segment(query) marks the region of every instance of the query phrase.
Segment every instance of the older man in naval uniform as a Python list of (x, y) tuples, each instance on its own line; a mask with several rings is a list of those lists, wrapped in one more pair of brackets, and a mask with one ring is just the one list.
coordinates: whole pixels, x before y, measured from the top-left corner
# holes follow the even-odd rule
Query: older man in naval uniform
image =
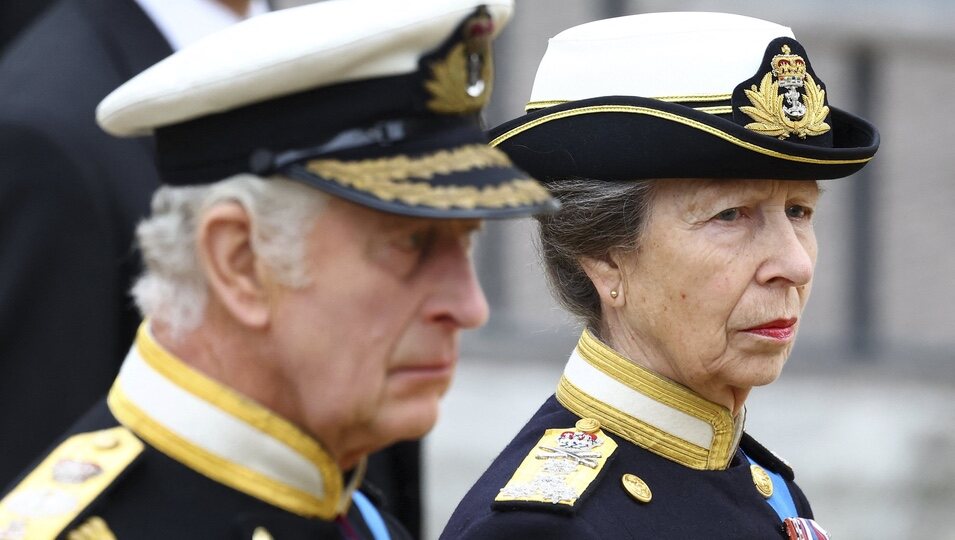
[(509, 0), (409, 0), (332, 1), (269, 14), (241, 23), (174, 54), (117, 89), (100, 104), (97, 118), (106, 131), (119, 136), (155, 134), (163, 185), (154, 196), (151, 215), (136, 230), (146, 269), (132, 291), (146, 318), (110, 392), (6, 492), (0, 504), (0, 538), (348, 538), (399, 538), (408, 536), (361, 488), (366, 455), (395, 441), (420, 437), (431, 428), (456, 364), (458, 330), (482, 325), (489, 312), (470, 260), (471, 239), (483, 219), (523, 216), (555, 206), (546, 190), (511, 166), (505, 154), (488, 146), (476, 119), (489, 96), (492, 72), (490, 42), (512, 11)]

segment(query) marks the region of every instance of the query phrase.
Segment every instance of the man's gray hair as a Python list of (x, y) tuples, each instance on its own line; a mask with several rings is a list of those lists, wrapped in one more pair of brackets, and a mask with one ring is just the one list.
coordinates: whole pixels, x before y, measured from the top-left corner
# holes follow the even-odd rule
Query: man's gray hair
[(586, 327), (598, 334), (602, 317), (600, 298), (593, 284), (581, 266), (580, 259), (587, 257), (599, 260), (607, 260), (611, 252), (616, 250), (624, 252), (636, 250), (649, 213), (653, 195), (653, 180), (618, 182), (573, 178), (549, 181), (545, 185), (561, 203), (561, 209), (555, 214), (537, 216), (542, 262), (552, 291), (559, 302), (572, 313), (581, 318)]
[(266, 179), (247, 174), (240, 174), (210, 185), (183, 187), (162, 187), (153, 195), (151, 215), (138, 225), (136, 232), (145, 267), (144, 272), (132, 288), (132, 294), (142, 314), (168, 326), (174, 337), (196, 328), (202, 319), (207, 301), (207, 284), (200, 268), (196, 251), (196, 227), (205, 211), (218, 204), (229, 202), (238, 203), (251, 215), (251, 248), (275, 274), (279, 282), (293, 288), (308, 284), (305, 264), (306, 242), (309, 230), (328, 197), (318, 190), (283, 178)]

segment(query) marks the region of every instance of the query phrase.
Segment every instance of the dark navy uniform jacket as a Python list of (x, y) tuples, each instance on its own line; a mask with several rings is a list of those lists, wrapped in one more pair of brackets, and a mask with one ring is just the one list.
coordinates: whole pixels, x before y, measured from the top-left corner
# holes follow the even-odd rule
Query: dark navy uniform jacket
[(440, 538), (450, 540), (505, 539), (785, 539), (782, 520), (769, 504), (759, 485), (767, 470), (778, 474), (785, 481), (799, 517), (812, 518), (809, 502), (793, 481), (793, 470), (741, 430), (742, 418), (733, 419), (726, 409), (705, 401), (685, 388), (634, 366), (586, 332), (565, 370), (556, 395), (547, 400), (461, 501)]
[(71, 429), (60, 443), (8, 489), (0, 503), (0, 538), (89, 540), (98, 539), (251, 539), (255, 540), (318, 539), (376, 540), (387, 537), (396, 540), (410, 539), (395, 519), (377, 510), (375, 499), (358, 490), (363, 471), (343, 474), (319, 444), (280, 417), (192, 370), (157, 345), (149, 336), (144, 325), (107, 399), (100, 402)]

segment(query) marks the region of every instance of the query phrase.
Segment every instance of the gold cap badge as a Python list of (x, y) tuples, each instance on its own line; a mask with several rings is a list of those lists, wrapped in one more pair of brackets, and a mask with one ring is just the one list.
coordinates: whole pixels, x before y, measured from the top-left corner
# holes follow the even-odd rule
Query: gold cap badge
[(493, 77), (493, 66), (491, 50), (491, 40), (494, 29), (493, 21), (486, 8), (482, 7), (460, 27), (460, 41), (451, 47), (446, 55), (430, 64), (433, 77), (425, 82), (425, 86), (431, 98), (427, 103), (427, 107), (433, 112), (441, 114), (468, 114), (480, 111), (487, 102), (490, 96)]
[(774, 55), (770, 62), (771, 70), (762, 77), (759, 88), (755, 84), (743, 91), (752, 105), (740, 107), (741, 111), (755, 121), (744, 126), (760, 134), (786, 139), (793, 134), (804, 140), (807, 136), (819, 136), (829, 131), (830, 127), (825, 121), (830, 109), (825, 103), (825, 90), (817, 84), (807, 69), (807, 63), (803, 57), (792, 53), (789, 45), (784, 44), (781, 48), (781, 54)]

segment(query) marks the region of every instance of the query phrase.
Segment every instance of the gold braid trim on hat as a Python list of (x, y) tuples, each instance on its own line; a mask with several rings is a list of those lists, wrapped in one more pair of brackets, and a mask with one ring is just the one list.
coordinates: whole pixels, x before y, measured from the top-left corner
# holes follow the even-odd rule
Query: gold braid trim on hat
[(872, 156), (854, 159), (828, 159), (808, 157), (783, 153), (743, 140), (720, 128), (708, 125), (696, 120), (668, 112), (647, 107), (624, 105), (596, 105), (560, 111), (542, 116), (528, 121), (505, 132), (489, 142), (490, 147), (495, 147), (516, 136), (546, 123), (580, 115), (612, 113), (619, 113), (643, 115), (655, 117), (682, 124), (688, 127), (702, 131), (722, 139), (730, 143), (764, 155), (795, 162), (828, 165), (859, 164), (866, 163), (871, 160)]
[[(443, 150), (420, 157), (412, 157), (404, 155), (356, 161), (318, 160), (309, 161), (306, 165), (308, 171), (321, 177), (347, 187), (371, 194), (385, 201), (399, 201), (412, 206), (425, 206), (443, 209), (454, 207), (464, 209), (513, 207), (544, 202), (550, 199), (549, 193), (533, 179), (517, 178), (498, 184), (481, 187), (448, 185), (436, 187), (427, 181), (436, 176), (487, 168), (511, 167), (511, 162), (502, 151), (478, 143), (450, 150)], [(415, 182), (410, 179), (420, 179), (424, 182)]]
[[(688, 95), (658, 96), (646, 96), (652, 99), (667, 102), (681, 103), (682, 102), (707, 102), (726, 101), (731, 99), (732, 95), (730, 92), (725, 94), (710, 94)], [(565, 99), (561, 100), (541, 100), (528, 102), (525, 107), (525, 112), (529, 112), (535, 110), (563, 104), (576, 100), (574, 99)], [(578, 98), (577, 100), (586, 99), (588, 98)], [(697, 110), (705, 109), (707, 108), (697, 108)], [(707, 110), (703, 112), (711, 112)]]

